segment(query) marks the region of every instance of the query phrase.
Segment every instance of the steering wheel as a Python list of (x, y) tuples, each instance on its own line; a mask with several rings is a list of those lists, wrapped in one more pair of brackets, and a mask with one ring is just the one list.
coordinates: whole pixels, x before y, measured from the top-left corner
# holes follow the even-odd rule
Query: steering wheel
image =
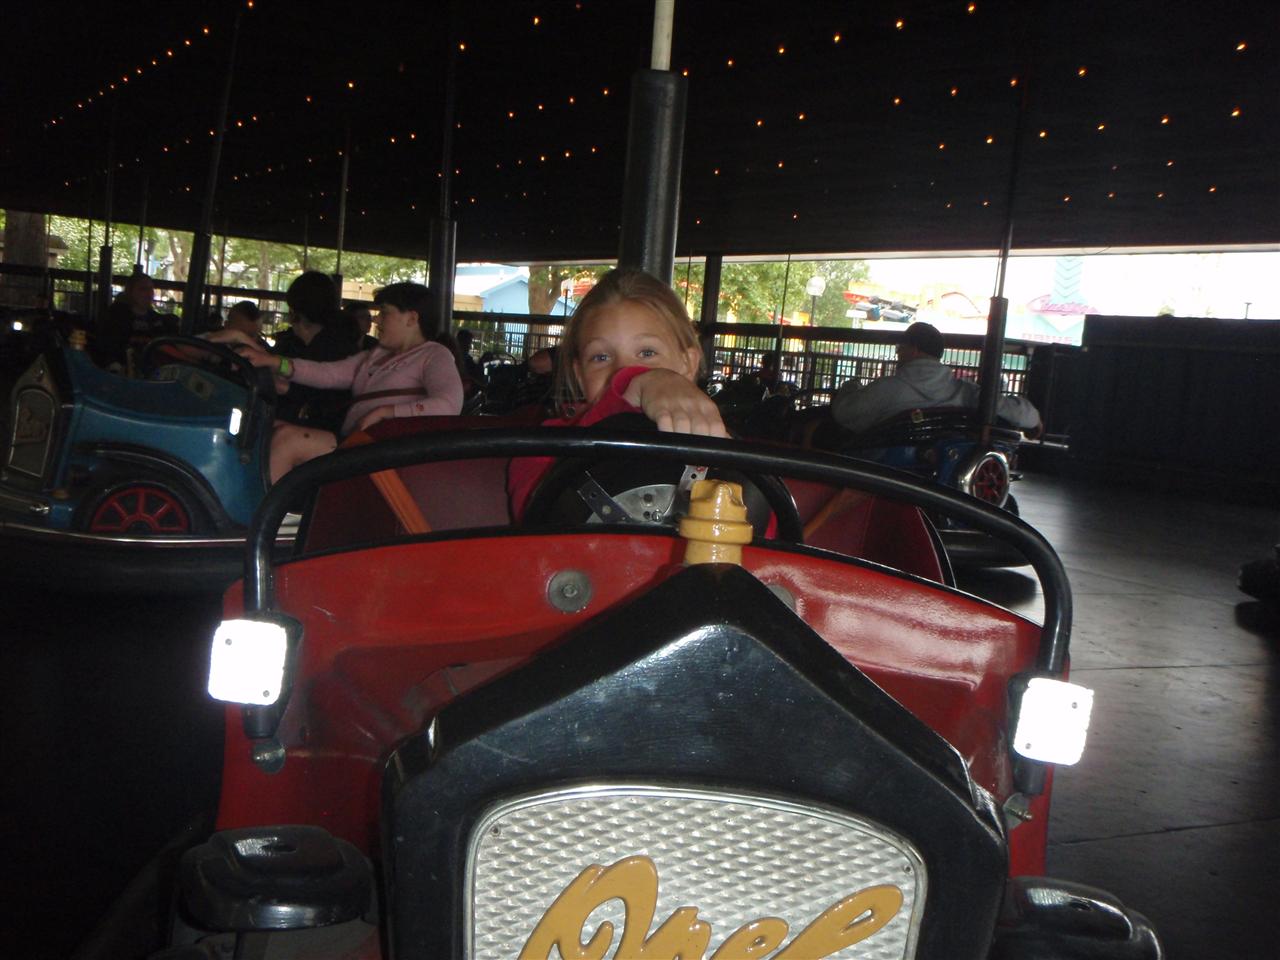
[[(524, 522), (530, 526), (557, 522), (629, 524), (672, 528), (687, 508), (691, 484), (698, 479), (719, 479), (739, 483), (756, 536), (765, 537), (771, 517), (776, 519), (776, 539), (798, 543), (803, 543), (803, 525), (792, 495), (781, 479), (772, 475), (728, 469), (707, 469), (641, 455), (636, 457), (578, 457), (561, 460), (550, 469), (532, 493), (524, 511)], [(596, 425), (607, 429), (653, 432), (657, 428), (644, 414), (625, 413), (601, 421)]]
[(257, 369), (245, 358), (226, 345), (195, 337), (179, 336), (163, 336), (151, 340), (143, 349), (139, 362), (140, 371), (148, 378), (161, 366), (173, 363), (194, 366), (227, 379), (236, 379), (227, 375), (234, 371), (240, 382), (251, 388), (260, 381)]

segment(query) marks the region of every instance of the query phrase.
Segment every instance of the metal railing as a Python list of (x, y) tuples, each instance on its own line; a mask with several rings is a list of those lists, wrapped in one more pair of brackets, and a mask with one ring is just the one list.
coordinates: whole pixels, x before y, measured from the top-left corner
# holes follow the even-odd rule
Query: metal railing
[[(794, 385), (801, 392), (796, 404), (801, 407), (826, 405), (840, 386), (852, 379), (864, 384), (896, 370), (896, 345), (900, 340), (901, 330), (815, 328), (784, 326), (780, 354), (780, 379)], [(505, 353), (517, 360), (527, 359), (534, 351), (557, 344), (563, 329), (564, 318), (458, 311), (454, 314), (459, 325), (473, 331), (476, 355)], [(771, 325), (716, 323), (710, 331), (714, 338), (714, 350), (709, 375), (725, 380), (739, 379), (759, 369), (763, 355), (778, 348), (778, 328)], [(944, 334), (946, 349), (942, 359), (962, 377), (977, 379), (983, 338), (979, 335)], [(1002, 365), (1006, 391), (1019, 394), (1025, 393), (1029, 356), (1035, 345), (1007, 340)]]
[[(797, 407), (828, 405), (838, 387), (854, 379), (862, 385), (896, 370), (895, 346), (900, 341), (901, 329), (850, 329), (786, 326), (781, 328), (780, 378), (798, 388)], [(467, 311), (454, 311), (455, 327), (470, 329), (474, 335), (472, 353), (478, 358), (488, 354), (522, 360), (539, 350), (559, 344), (566, 317)], [(714, 339), (709, 375), (725, 380), (739, 379), (759, 369), (764, 354), (778, 349), (780, 328), (772, 325), (717, 323), (709, 329)], [(92, 276), (86, 272), (0, 264), (0, 281), (13, 277), (40, 284), (41, 296), (54, 309), (87, 316)], [(287, 310), (282, 291), (211, 285), (207, 299), (221, 313), (237, 300), (248, 299), (257, 302), (264, 315), (264, 332), (272, 334), (283, 327)], [(962, 377), (977, 379), (983, 337), (979, 335), (944, 334), (946, 349), (942, 359)], [(1026, 393), (1029, 359), (1036, 345), (1007, 340), (1001, 366), (1005, 390), (1019, 395)], [(178, 293), (178, 298), (163, 298), (157, 308), (176, 306), (185, 285), (178, 281), (154, 280), (158, 293)], [(114, 285), (122, 287), (128, 276), (113, 276)]]

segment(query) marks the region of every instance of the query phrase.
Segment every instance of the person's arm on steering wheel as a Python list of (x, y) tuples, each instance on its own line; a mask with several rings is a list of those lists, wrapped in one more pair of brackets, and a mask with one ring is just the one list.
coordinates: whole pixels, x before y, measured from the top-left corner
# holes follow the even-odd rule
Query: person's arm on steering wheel
[(638, 409), (657, 425), (659, 431), (725, 438), (729, 436), (717, 407), (711, 399), (691, 381), (677, 373), (663, 369), (627, 368), (615, 375), (615, 381), (637, 369), (642, 372), (632, 375), (621, 389), (621, 397), (632, 407)]

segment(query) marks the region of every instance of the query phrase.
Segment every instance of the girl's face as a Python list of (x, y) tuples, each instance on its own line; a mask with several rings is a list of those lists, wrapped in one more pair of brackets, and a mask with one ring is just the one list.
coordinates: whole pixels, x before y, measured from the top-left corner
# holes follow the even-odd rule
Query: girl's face
[(573, 360), (575, 373), (589, 403), (594, 403), (603, 392), (611, 377), (620, 370), (634, 365), (674, 371), (691, 381), (695, 380), (701, 354), (697, 347), (682, 348), (668, 324), (649, 307), (639, 302), (619, 300), (600, 308), (584, 323), (580, 350)]

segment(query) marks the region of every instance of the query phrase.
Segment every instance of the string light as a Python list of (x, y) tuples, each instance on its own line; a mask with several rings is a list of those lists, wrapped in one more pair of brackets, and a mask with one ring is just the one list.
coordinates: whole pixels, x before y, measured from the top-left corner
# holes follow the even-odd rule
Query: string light
[(459, 42), (458, 46), (459, 52), (466, 52), (467, 47), (465, 42)]
[(838, 44), (842, 41), (842, 37), (840, 33), (835, 33), (833, 36), (833, 43)]
[(992, 145), (995, 141), (995, 137), (990, 135), (986, 137), (985, 141), (987, 145)]
[(1070, 202), (1071, 198), (1071, 196), (1066, 194), (1063, 198), (1063, 202), (1066, 203)]
[(1157, 199), (1162, 199), (1165, 197), (1165, 193), (1162, 191), (1156, 194)]
[(1167, 114), (1161, 117), (1160, 124), (1163, 125), (1168, 125), (1170, 122), (1170, 118)]
[(892, 101), (894, 106), (901, 105), (902, 101), (900, 97), (895, 96)]
[(966, 11), (968, 14), (972, 14), (976, 12), (977, 7), (976, 3), (971, 2), (967, 6)]
[(902, 19), (898, 19), (895, 23), (895, 28), (900, 31), (905, 28), (905, 21)]
[(735, 66), (735, 62), (733, 58), (729, 58), (727, 61), (727, 65), (730, 69)]
[(764, 119), (757, 119), (755, 122), (755, 126), (758, 128), (763, 127), (764, 123)]
[(1208, 192), (1212, 193), (1216, 193), (1217, 189), (1216, 185), (1212, 185), (1208, 188)]
[(1166, 162), (1166, 167), (1172, 167), (1174, 164), (1174, 160), (1171, 159)]
[(1100, 133), (1106, 129), (1106, 123), (1099, 123), (1096, 128)]
[(1244, 52), (1247, 48), (1247, 44), (1242, 41), (1237, 44), (1236, 48), (1235, 48), (1237, 52)]
[(779, 45), (776, 52), (780, 55), (784, 55), (786, 51), (785, 46)]
[(1231, 117), (1235, 118), (1241, 116), (1242, 111), (1240, 107), (1235, 107), (1231, 112)]
[(1087, 72), (1086, 67), (1082, 66), (1077, 69), (1077, 76), (1082, 78), (1086, 76)]
[(945, 150), (945, 146), (946, 146), (945, 142), (940, 142), (937, 149), (940, 151)]
[(1041, 130), (1038, 135), (1040, 139), (1045, 139), (1048, 135), (1047, 130)]
[(1014, 76), (1009, 80), (1009, 84), (1012, 88), (1018, 86), (1019, 80), (1018, 76)]
[(1112, 191), (1108, 193), (1108, 199), (1115, 199), (1117, 194), (1113, 191)]
[(541, 18), (538, 16), (534, 16), (532, 19), (533, 26), (539, 26), (541, 22)]
[(958, 95), (958, 88), (953, 86), (950, 90), (950, 96), (955, 97)]

